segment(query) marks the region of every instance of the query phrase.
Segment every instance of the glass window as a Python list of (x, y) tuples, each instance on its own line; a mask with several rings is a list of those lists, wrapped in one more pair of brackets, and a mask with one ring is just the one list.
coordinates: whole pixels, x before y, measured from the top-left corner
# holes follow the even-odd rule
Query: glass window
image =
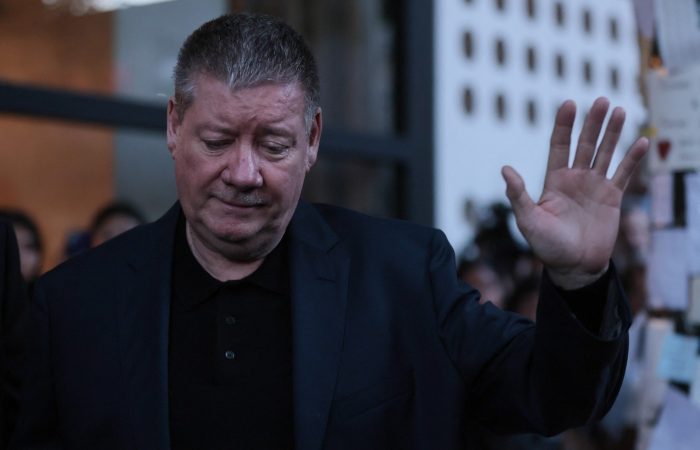
[(537, 68), (537, 54), (535, 46), (528, 46), (526, 49), (526, 64), (528, 72), (535, 72)]
[[(341, 0), (191, 0), (171, 1), (107, 12), (76, 15), (68, 8), (46, 5), (47, 1), (1, 0), (0, 24), (0, 80), (114, 97), (124, 97), (164, 108), (172, 89), (172, 72), (179, 47), (187, 35), (204, 22), (230, 11), (247, 11), (272, 14), (282, 17), (305, 36), (317, 58), (320, 70), (324, 124), (327, 130), (336, 129), (340, 136), (379, 134), (381, 139), (369, 139), (369, 146), (384, 148), (384, 138), (403, 132), (405, 108), (400, 108), (412, 95), (397, 95), (414, 88), (406, 84), (406, 56), (399, 46), (399, 30), (414, 26), (415, 18), (405, 18), (406, 2), (398, 0), (364, 0), (356, 2)], [(109, 156), (109, 174), (97, 171), (107, 187), (103, 199), (115, 196), (141, 198), (139, 205), (151, 219), (175, 198), (171, 163), (164, 140), (164, 130), (153, 133), (77, 125), (65, 122), (61, 126), (100, 130), (108, 135), (105, 151)], [(415, 215), (423, 212), (393, 185), (404, 179), (392, 156), (382, 162), (330, 157), (326, 154), (312, 173), (313, 180), (332, 172), (343, 179), (347, 189), (358, 181), (350, 176), (361, 172), (376, 181), (375, 188), (387, 177), (395, 183), (385, 189), (393, 202), (380, 207), (357, 206), (368, 212), (383, 211), (390, 215), (406, 214), (402, 207)], [(310, 186), (306, 194), (320, 198), (322, 189)], [(407, 145), (406, 153), (428, 151)], [(15, 202), (9, 189), (6, 193), (9, 203)], [(58, 139), (45, 145), (63, 146)], [(326, 182), (335, 183), (335, 179), (326, 175)], [(415, 135), (421, 133), (408, 133), (408, 139), (415, 139)], [(149, 176), (152, 188), (145, 189)], [(413, 166), (411, 173), (423, 173)], [(471, 52), (476, 51), (472, 37)], [(137, 197), (137, 190), (147, 196)]]
[(367, 1), (323, 0), (291, 0), (283, 2), (275, 0), (233, 0), (233, 9), (271, 14), (285, 19), (307, 39), (316, 57), (320, 72), (323, 112), (326, 126), (354, 131), (391, 134), (398, 129), (397, 106), (397, 85), (399, 81), (396, 62), (398, 50), (397, 26), (401, 3), (393, 0)]
[(619, 90), (620, 86), (620, 81), (619, 72), (617, 68), (618, 67), (611, 67), (609, 73), (610, 86), (612, 90), (616, 91)]
[(535, 18), (537, 9), (535, 0), (527, 0), (526, 3), (526, 8), (527, 14), (529, 18)]
[(50, 269), (62, 260), (69, 236), (77, 231), (86, 231), (97, 210), (114, 199), (129, 201), (151, 220), (159, 216), (175, 201), (174, 179), (171, 160), (163, 133), (129, 132), (108, 127), (92, 126), (63, 121), (21, 118), (0, 114), (0, 134), (4, 137), (0, 146), (0, 207), (19, 209), (29, 214), (37, 223), (44, 241), (44, 269)]
[(357, 132), (393, 135), (400, 131), (398, 92), (402, 82), (397, 65), (399, 50), (397, 33), (401, 2), (390, 0), (349, 2), (342, 0), (290, 0), (285, 2), (265, 0), (187, 0), (169, 1), (105, 12), (75, 15), (76, 11), (62, 5), (81, 1), (58, 1), (52, 2), (12, 0), (3, 2), (0, 23), (0, 79), (44, 86), (126, 97), (163, 104), (172, 91), (172, 72), (180, 45), (188, 34), (204, 22), (232, 10), (270, 13), (284, 18), (305, 36), (317, 58), (320, 73), (325, 124), (330, 127)]
[(498, 38), (495, 42), (495, 58), (497, 65), (502, 66), (506, 64), (507, 54), (505, 41), (501, 38)]
[(507, 116), (507, 109), (506, 98), (504, 94), (500, 93), (495, 96), (495, 108), (496, 118), (501, 121), (506, 120)]
[(471, 60), (474, 55), (474, 42), (473, 33), (469, 31), (465, 31), (463, 39), (463, 50), (466, 58)]
[(589, 84), (589, 85), (593, 83), (593, 66), (591, 61), (589, 60), (585, 60), (582, 67), (583, 71), (583, 79), (585, 83), (585, 84)]
[(612, 41), (618, 41), (619, 37), (618, 22), (616, 18), (612, 16), (609, 20), (608, 26), (609, 30), (609, 36)]
[(536, 101), (532, 99), (529, 99), (526, 104), (526, 110), (527, 122), (531, 125), (536, 125), (538, 116), (537, 105)]
[(110, 95), (113, 91), (114, 77), (114, 66), (112, 57), (113, 13), (92, 14), (83, 16), (74, 16), (67, 10), (52, 10), (39, 1), (28, 1), (14, 0), (10, 2), (2, 2), (0, 19), (0, 78), (17, 83), (34, 84), (55, 88), (72, 89)]
[(555, 21), (558, 26), (564, 26), (565, 24), (566, 17), (565, 12), (565, 7), (563, 3), (561, 2), (556, 2), (554, 6), (554, 11)]
[(471, 87), (464, 88), (463, 97), (463, 102), (464, 110), (467, 115), (473, 115), (475, 106), (474, 92)]
[(587, 8), (583, 10), (582, 15), (582, 21), (583, 29), (586, 34), (590, 34), (592, 32), (593, 24), (592, 12)]
[(307, 177), (302, 196), (306, 201), (332, 204), (364, 212), (368, 214), (386, 217), (403, 217), (403, 212), (399, 210), (400, 201), (399, 194), (399, 171), (395, 165), (387, 162), (374, 161), (326, 155), (319, 159)]
[(555, 55), (555, 71), (557, 78), (563, 79), (566, 75), (566, 61), (564, 55), (560, 53), (559, 53)]

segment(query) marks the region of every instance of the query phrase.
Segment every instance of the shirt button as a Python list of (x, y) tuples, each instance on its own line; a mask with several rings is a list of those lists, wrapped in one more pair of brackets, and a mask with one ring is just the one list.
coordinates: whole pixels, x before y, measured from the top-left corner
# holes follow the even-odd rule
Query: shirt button
[(230, 350), (225, 352), (225, 358), (231, 360), (233, 360), (235, 356), (235, 354), (234, 352)]
[(225, 323), (228, 325), (234, 325), (236, 322), (236, 318), (233, 316), (226, 316), (225, 319)]

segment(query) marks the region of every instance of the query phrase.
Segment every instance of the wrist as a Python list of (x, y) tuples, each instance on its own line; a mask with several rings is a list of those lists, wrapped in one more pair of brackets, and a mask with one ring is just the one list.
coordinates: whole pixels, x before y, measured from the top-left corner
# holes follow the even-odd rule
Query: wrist
[(579, 289), (592, 284), (601, 278), (609, 269), (609, 262), (600, 271), (592, 272), (587, 272), (575, 270), (557, 270), (547, 266), (545, 269), (554, 285), (564, 290), (572, 290)]

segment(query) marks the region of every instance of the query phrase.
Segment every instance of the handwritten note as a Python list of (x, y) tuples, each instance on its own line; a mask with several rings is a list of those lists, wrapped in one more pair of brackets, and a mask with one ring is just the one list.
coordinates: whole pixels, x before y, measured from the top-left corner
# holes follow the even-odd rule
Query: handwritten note
[(688, 305), (688, 285), (687, 242), (685, 229), (665, 229), (653, 231), (648, 263), (647, 278), (649, 297), (649, 307), (654, 308), (666, 308), (674, 310), (686, 310)]
[(697, 353), (699, 341), (697, 336), (687, 336), (674, 333), (670, 333), (665, 338), (662, 348), (661, 356), (657, 368), (658, 375), (662, 378), (677, 382), (690, 384), (694, 379), (696, 371)]
[(700, 120), (700, 64), (686, 68), (680, 73), (669, 73), (665, 71), (650, 71), (647, 76), (647, 82), (649, 97), (650, 124), (655, 131), (648, 158), (650, 170), (654, 173), (665, 173), (670, 171), (700, 168), (700, 128), (698, 124)]
[(656, 228), (663, 228), (672, 225), (673, 221), (673, 179), (670, 173), (655, 174), (651, 179), (651, 217), (652, 225)]

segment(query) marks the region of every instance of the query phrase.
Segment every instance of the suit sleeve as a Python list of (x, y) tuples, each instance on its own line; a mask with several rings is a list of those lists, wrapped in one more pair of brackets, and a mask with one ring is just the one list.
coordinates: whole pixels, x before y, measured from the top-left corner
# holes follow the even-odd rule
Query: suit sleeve
[(60, 442), (58, 430), (58, 419), (50, 367), (51, 354), (50, 343), (50, 315), (44, 287), (40, 279), (36, 285), (31, 303), (29, 318), (29, 335), (27, 348), (28, 352), (27, 363), (20, 396), (20, 411), (16, 429), (10, 442), (9, 450), (56, 450), (64, 448)]
[(619, 319), (621, 332), (609, 340), (592, 333), (574, 316), (559, 292), (545, 276), (542, 283), (537, 314), (537, 325), (518, 315), (502, 311), (489, 303), (481, 305), (477, 292), (455, 278), (454, 253), (443, 234), (438, 232), (432, 241), (429, 270), (438, 330), (448, 356), (463, 379), (469, 392), (468, 407), (475, 419), (496, 432), (534, 432), (551, 435), (603, 416), (612, 405), (623, 377), (627, 354), (627, 330), (630, 320), (629, 309), (616, 276), (611, 276), (607, 288), (601, 291), (608, 294), (605, 302)]
[(21, 375), (25, 327), (25, 312), (27, 303), (25, 286), (21, 277), (17, 244), (11, 225), (0, 222), (0, 373), (0, 449), (6, 448), (9, 436), (14, 427), (17, 417), (19, 387)]

